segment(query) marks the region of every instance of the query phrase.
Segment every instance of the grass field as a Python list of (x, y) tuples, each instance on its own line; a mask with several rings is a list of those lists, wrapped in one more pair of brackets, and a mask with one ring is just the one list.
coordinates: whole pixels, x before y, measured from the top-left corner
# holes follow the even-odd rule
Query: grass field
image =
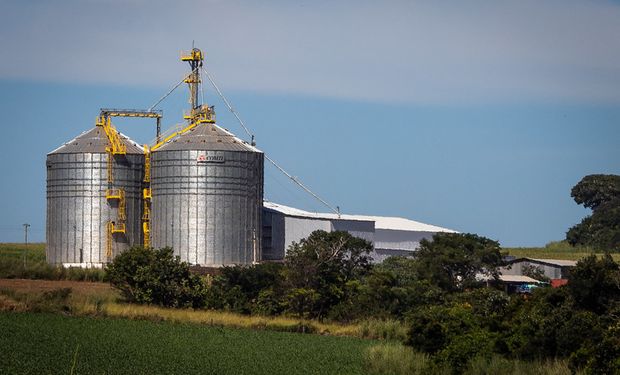
[(47, 264), (46, 260), (44, 243), (25, 244), (3, 243), (0, 246), (0, 278), (14, 278), (37, 279), (64, 280), (104, 281), (105, 277), (104, 271), (97, 269), (67, 268), (58, 267)]
[[(520, 248), (503, 248), (502, 251), (517, 257), (523, 257), (549, 259), (555, 259), (578, 260), (594, 253), (600, 256), (604, 252), (586, 247), (573, 247), (565, 242), (561, 241), (559, 242), (551, 242), (544, 247)], [(612, 256), (616, 262), (620, 262), (620, 253), (611, 253)]]
[(61, 315), (24, 313), (0, 313), (0, 347), (4, 349), (0, 357), (0, 373), (13, 374), (56, 373), (99, 374), (125, 374), (129, 373), (158, 374), (361, 374), (364, 350), (375, 342), (363, 339), (233, 329), (182, 324), (160, 323), (144, 321), (66, 317)]
[(11, 259), (20, 261), (24, 261), (24, 254), (26, 257), (26, 263), (32, 263), (45, 262), (45, 243), (32, 243), (27, 245), (18, 243), (0, 243), (0, 258), (5, 259)]

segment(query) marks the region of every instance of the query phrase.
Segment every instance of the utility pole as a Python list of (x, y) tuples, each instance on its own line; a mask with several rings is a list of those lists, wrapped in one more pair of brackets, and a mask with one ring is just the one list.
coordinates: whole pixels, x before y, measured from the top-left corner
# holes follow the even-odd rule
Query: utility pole
[(28, 229), (31, 225), (27, 223), (24, 223), (23, 226), (24, 227), (25, 243), (26, 249), (24, 249), (23, 256), (24, 270), (26, 267), (26, 255), (28, 244)]
[(24, 225), (23, 223), (25, 234), (25, 244), (27, 247), (28, 243), (28, 229), (31, 225), (27, 223), (25, 223)]

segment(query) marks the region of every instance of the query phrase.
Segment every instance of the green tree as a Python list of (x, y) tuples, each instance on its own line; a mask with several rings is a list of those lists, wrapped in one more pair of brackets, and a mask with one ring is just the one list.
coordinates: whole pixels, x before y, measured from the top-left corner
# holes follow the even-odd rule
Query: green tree
[(285, 260), (285, 275), (287, 286), (290, 291), (295, 306), (291, 306), (291, 311), (305, 316), (322, 318), (326, 316), (331, 308), (339, 303), (345, 298), (347, 283), (360, 278), (368, 273), (371, 268), (369, 253), (372, 249), (372, 244), (365, 240), (354, 237), (347, 232), (340, 231), (330, 232), (319, 230), (312, 233), (309, 237), (291, 245), (288, 250)]
[(459, 291), (479, 285), (478, 276), (484, 276), (496, 278), (499, 276), (498, 268), (504, 264), (500, 251), (500, 246), (498, 242), (473, 234), (445, 233), (436, 233), (431, 241), (424, 239), (420, 242), (420, 247), (415, 256), (417, 276), (421, 279), (425, 279), (445, 290), (451, 292)]
[(608, 175), (597, 174), (586, 176), (572, 188), (571, 195), (576, 203), (580, 204), (595, 211), (603, 204), (616, 200), (620, 197), (620, 176), (616, 175)]
[(583, 178), (570, 192), (576, 203), (581, 204), (588, 208), (592, 209), (592, 215), (585, 218), (578, 224), (569, 229), (566, 236), (567, 241), (573, 245), (585, 245), (610, 250), (620, 250), (620, 176), (614, 175), (590, 175)]
[(619, 266), (609, 254), (605, 254), (600, 260), (596, 255), (592, 254), (578, 262), (575, 268), (571, 270), (570, 279), (568, 288), (578, 307), (590, 310), (600, 314), (605, 312), (616, 303), (620, 303), (620, 271)]
[(205, 304), (206, 286), (199, 276), (190, 274), (189, 263), (179, 261), (179, 257), (174, 257), (172, 248), (164, 248), (157, 250), (134, 247), (121, 253), (107, 266), (106, 271), (112, 286), (119, 290), (127, 301), (139, 303), (160, 305), (170, 307), (201, 307)]

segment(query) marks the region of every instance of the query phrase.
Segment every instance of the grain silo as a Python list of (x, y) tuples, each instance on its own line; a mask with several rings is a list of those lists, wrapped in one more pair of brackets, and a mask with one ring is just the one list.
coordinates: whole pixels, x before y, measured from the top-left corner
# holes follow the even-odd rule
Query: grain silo
[(47, 199), (46, 254), (48, 263), (68, 266), (99, 267), (108, 262), (121, 251), (131, 246), (141, 244), (142, 190), (144, 175), (144, 153), (141, 147), (115, 130), (108, 119), (102, 117), (95, 128), (85, 132), (47, 155)]
[(198, 85), (200, 81), (199, 69), (202, 64), (202, 53), (197, 48), (181, 58), (189, 62), (192, 70), (186, 81), (190, 86), (191, 112), (186, 116), (189, 125), (175, 136), (153, 147), (150, 158), (151, 168), (151, 235), (153, 248), (172, 247), (181, 260), (205, 266), (218, 266), (232, 264), (250, 264), (260, 259), (261, 242), (264, 156), (262, 152), (215, 124), (213, 108), (206, 105), (198, 105)]

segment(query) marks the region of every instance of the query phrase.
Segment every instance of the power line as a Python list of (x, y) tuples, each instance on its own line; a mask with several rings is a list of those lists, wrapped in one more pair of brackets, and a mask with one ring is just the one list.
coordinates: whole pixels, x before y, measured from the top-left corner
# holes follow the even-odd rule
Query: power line
[(197, 70), (200, 68), (196, 67), (191, 73), (187, 75), (180, 81), (176, 84), (163, 96), (148, 109), (148, 111), (152, 111), (155, 108), (173, 92), (177, 88), (182, 84), (184, 83), (188, 76), (192, 74)]
[(215, 89), (218, 94), (226, 105), (230, 111), (236, 118), (252, 141), (253, 146), (254, 144), (254, 135), (251, 133), (232, 106), (223, 94), (207, 70), (203, 67), (203, 71)]
[[(148, 109), (151, 111), (164, 100), (177, 88), (183, 83), (185, 82), (186, 78), (197, 70), (201, 68), (216, 91), (229, 110), (234, 116), (247, 134), (251, 139), (252, 146), (255, 146), (255, 136), (250, 131), (238, 114), (227, 99), (204, 66), (198, 66), (189, 74), (176, 84), (163, 96)], [(317, 195), (306, 186), (296, 177), (291, 175), (272, 159), (265, 154), (265, 158), (270, 162), (281, 172), (301, 188), (335, 213), (340, 217), (340, 210), (338, 206), (335, 208)]]
[(313, 192), (307, 187), (296, 177), (291, 175), (273, 160), (265, 154), (265, 158), (275, 166), (279, 170), (296, 184), (312, 196), (339, 216), (340, 216), (340, 212), (339, 207), (335, 208), (328, 203)]
[[(296, 184), (309, 194), (331, 210), (339, 216), (340, 216), (340, 211), (338, 206), (335, 208), (317, 195), (307, 187), (296, 177), (291, 175), (272, 159), (265, 154), (265, 158), (270, 162), (281, 172), (289, 178)], [(226, 105), (230, 111), (236, 118), (247, 134), (252, 140), (252, 145), (254, 145), (254, 136), (249, 130), (239, 116), (230, 103), (223, 94), (207, 70), (203, 67), (203, 71), (220, 97)]]

